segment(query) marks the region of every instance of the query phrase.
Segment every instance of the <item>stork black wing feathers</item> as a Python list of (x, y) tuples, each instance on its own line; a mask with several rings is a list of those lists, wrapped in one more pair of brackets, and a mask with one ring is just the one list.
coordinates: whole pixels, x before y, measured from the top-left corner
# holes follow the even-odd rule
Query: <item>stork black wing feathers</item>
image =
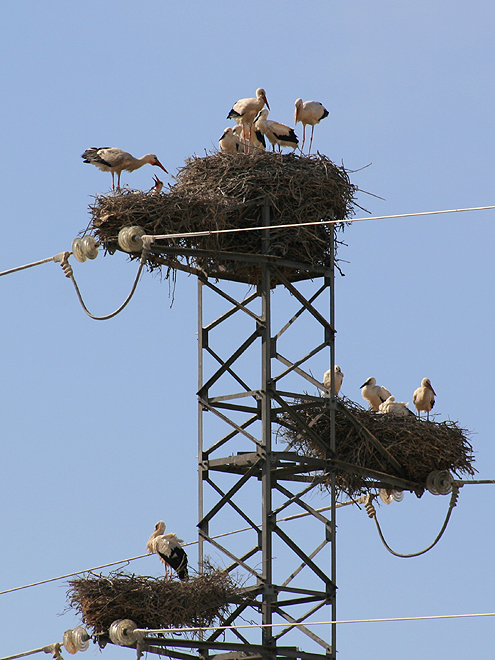
[(84, 160), (85, 163), (91, 163), (98, 162), (110, 167), (112, 166), (102, 158), (98, 153), (99, 149), (106, 149), (111, 147), (104, 147), (102, 148), (90, 148), (85, 151), (81, 156)]
[(179, 579), (183, 581), (188, 579), (188, 560), (186, 552), (180, 547), (174, 547), (171, 551), (170, 556), (163, 554), (165, 553), (158, 552), (161, 558), (177, 572)]

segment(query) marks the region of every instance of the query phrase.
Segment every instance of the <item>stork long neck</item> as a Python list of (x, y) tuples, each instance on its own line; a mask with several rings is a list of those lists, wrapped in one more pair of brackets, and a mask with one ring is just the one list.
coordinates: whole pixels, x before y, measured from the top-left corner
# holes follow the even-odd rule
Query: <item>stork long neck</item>
[(146, 154), (140, 158), (133, 158), (133, 161), (129, 163), (126, 167), (126, 170), (131, 171), (138, 169), (149, 162), (150, 160), (150, 154)]

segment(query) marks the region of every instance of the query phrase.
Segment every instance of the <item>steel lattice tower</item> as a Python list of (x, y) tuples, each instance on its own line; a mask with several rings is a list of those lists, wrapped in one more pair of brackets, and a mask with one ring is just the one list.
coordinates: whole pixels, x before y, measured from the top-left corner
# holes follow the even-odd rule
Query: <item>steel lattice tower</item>
[[(227, 570), (242, 578), (243, 596), (223, 625), (241, 624), (254, 620), (263, 624), (261, 636), (258, 629), (206, 632), (199, 646), (202, 656), (273, 658), (335, 658), (335, 625), (330, 626), (329, 641), (304, 626), (304, 622), (320, 609), (329, 620), (336, 621), (335, 485), (331, 476), (335, 444), (335, 401), (305, 394), (304, 387), (317, 387), (321, 386), (306, 367), (310, 359), (322, 351), (320, 364), (334, 366), (334, 244), (328, 266), (316, 267), (270, 258), (270, 232), (263, 230), (261, 255), (252, 257), (251, 267), (258, 264), (260, 275), (257, 286), (241, 300), (232, 295), (220, 272), (215, 284), (206, 277), (198, 277), (199, 401), (199, 560), (201, 570), (210, 551), (221, 557)], [(274, 442), (276, 419), (279, 414), (294, 416), (309, 436), (322, 447), (325, 458), (319, 459), (301, 455), (289, 449), (280, 451)], [(318, 401), (331, 417), (331, 438), (320, 439), (297, 413), (302, 399), (309, 404)], [(287, 330), (307, 332), (307, 318), (317, 337), (310, 350), (290, 359), (283, 355), (279, 347)], [(331, 480), (330, 502), (327, 514), (316, 511), (315, 492), (322, 482), (316, 475), (324, 475)], [(288, 294), (298, 307), (284, 319), (284, 299)], [(309, 298), (299, 290), (298, 283), (311, 279), (314, 290)], [(261, 214), (264, 227), (270, 225), (270, 208), (263, 205)], [(223, 305), (227, 308), (212, 320), (205, 320), (210, 312)], [(246, 529), (240, 534), (220, 536), (239, 527)], [(246, 326), (245, 336), (239, 337), (239, 326)], [(306, 652), (303, 645), (308, 643), (316, 650)], [(256, 361), (260, 367), (253, 384)], [(288, 625), (272, 627), (275, 622)], [(235, 333), (229, 330), (235, 321)]]

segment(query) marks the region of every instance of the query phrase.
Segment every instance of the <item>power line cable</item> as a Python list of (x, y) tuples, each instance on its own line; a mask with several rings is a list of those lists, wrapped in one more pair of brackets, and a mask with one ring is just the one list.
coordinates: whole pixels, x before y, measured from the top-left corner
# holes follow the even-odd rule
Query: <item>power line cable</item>
[[(108, 563), (91, 568), (36, 582), (0, 591), (1, 595), (44, 584), (64, 579), (85, 573), (88, 573), (125, 563), (151, 556), (149, 553), (148, 553), (118, 561)], [(251, 530), (251, 527), (246, 527), (237, 530), (233, 530), (212, 536), (213, 539), (220, 538)], [(284, 522), (312, 515), (310, 512), (303, 512), (279, 519), (279, 522)], [(358, 503), (364, 503), (364, 495), (359, 498), (338, 503), (337, 508)], [(315, 510), (319, 513), (330, 510), (332, 506), (326, 506)], [(196, 545), (198, 541), (184, 543), (184, 547)]]
[(495, 209), (495, 206), (482, 206), (457, 209), (410, 213), (378, 216), (371, 216), (341, 220), (323, 220), (300, 223), (293, 223), (252, 227), (241, 227), (232, 229), (210, 230), (194, 232), (157, 235), (145, 235), (141, 236), (142, 240), (149, 239), (157, 240), (161, 239), (182, 238), (207, 236), (219, 234), (255, 231), (271, 229), (294, 228), (320, 225), (328, 225), (359, 222), (373, 220), (401, 218), (464, 212)]
[[(158, 235), (154, 235), (146, 237), (156, 240), (160, 239), (183, 238), (198, 236), (205, 236), (226, 233), (233, 233), (243, 231), (251, 231), (271, 229), (294, 228), (316, 225), (351, 223), (362, 221), (400, 218), (466, 212), (495, 209), (495, 205), (491, 206), (471, 207), (465, 208), (423, 212), (363, 217), (344, 220), (317, 221), (304, 223), (295, 223), (265, 226), (228, 229), (197, 232), (182, 233)], [(18, 271), (53, 261), (61, 261), (58, 258), (66, 253), (61, 253), (58, 255), (0, 272), (0, 277), (4, 275), (11, 274)]]
[[(226, 626), (217, 626), (189, 628), (144, 629), (136, 628), (130, 631), (130, 633), (140, 637), (150, 634), (169, 634), (189, 632), (198, 632), (245, 629), (276, 627), (293, 627), (317, 625), (326, 625), (372, 623), (397, 622), (472, 618), (494, 617), (495, 613), (467, 613), (463, 614), (436, 615), (420, 616), (358, 619), (354, 619), (331, 621), (318, 621), (285, 623), (255, 624), (246, 624)], [(41, 652), (52, 653), (55, 646), (62, 646), (59, 644), (42, 647), (25, 652), (0, 658), (0, 660), (13, 660), (33, 654)], [(168, 645), (173, 646), (173, 643)]]
[(209, 630), (220, 631), (255, 628), (286, 627), (293, 627), (304, 626), (361, 623), (399, 622), (410, 621), (433, 620), (485, 617), (494, 617), (495, 613), (479, 613), (436, 615), (420, 616), (377, 618), (339, 620), (333, 621), (329, 620), (321, 621), (289, 622), (262, 624), (245, 624), (225, 626), (194, 627), (188, 628), (146, 629), (135, 628), (132, 632), (139, 634), (168, 634), (190, 632), (204, 632)]

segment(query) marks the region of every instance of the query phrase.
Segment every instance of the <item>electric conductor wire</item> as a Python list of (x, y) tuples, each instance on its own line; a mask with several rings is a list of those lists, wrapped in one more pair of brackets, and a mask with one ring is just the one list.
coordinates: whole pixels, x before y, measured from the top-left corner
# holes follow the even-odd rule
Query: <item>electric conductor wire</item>
[[(5, 590), (0, 591), (0, 595), (40, 585), (47, 583), (64, 579), (85, 573), (89, 573), (98, 570), (112, 566), (128, 563), (132, 561), (151, 556), (147, 553), (141, 555), (118, 561), (108, 563), (87, 569), (56, 577)], [(251, 526), (211, 536), (215, 539), (251, 530)], [(279, 519), (279, 522), (284, 522), (308, 516), (313, 514), (307, 512), (303, 512)], [(365, 496), (361, 496), (360, 498), (337, 503), (337, 508), (357, 503), (364, 503)], [(324, 506), (315, 510), (319, 513), (330, 510), (332, 506)], [(184, 547), (195, 545), (199, 542), (194, 540), (193, 542), (185, 543)]]

